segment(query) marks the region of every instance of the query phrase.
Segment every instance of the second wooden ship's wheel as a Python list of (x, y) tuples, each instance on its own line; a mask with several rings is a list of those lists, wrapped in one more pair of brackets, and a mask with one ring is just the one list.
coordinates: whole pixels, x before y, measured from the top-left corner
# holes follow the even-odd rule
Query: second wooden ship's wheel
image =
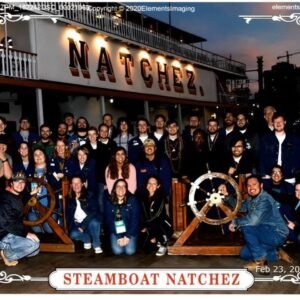
[[(188, 204), (196, 217), (203, 222), (212, 225), (219, 225), (227, 223), (234, 219), (238, 212), (241, 206), (242, 197), (238, 185), (235, 180), (231, 177), (222, 173), (210, 172), (199, 177), (191, 186), (189, 194), (189, 200)], [(233, 198), (227, 197), (217, 188), (221, 185), (224, 185)], [(214, 209), (215, 213), (208, 214)], [(209, 217), (210, 214), (213, 217)]]
[[(191, 223), (187, 226), (173, 245), (168, 247), (168, 254), (173, 255), (238, 255), (241, 248), (241, 243), (231, 243), (230, 234), (226, 236), (223, 224), (228, 223), (236, 217), (240, 209), (242, 201), (242, 190), (234, 179), (226, 174), (214, 172), (209, 172), (201, 176), (191, 184), (187, 204), (191, 209), (195, 216)], [(204, 232), (200, 234), (198, 240), (199, 244), (192, 244), (188, 240), (198, 228), (201, 222), (211, 225), (217, 225), (221, 226), (224, 241), (213, 239), (214, 244), (209, 244), (201, 243), (205, 235), (213, 238), (213, 236)], [(207, 226), (203, 226), (202, 230), (207, 230)], [(182, 185), (183, 183), (178, 182), (177, 185)]]

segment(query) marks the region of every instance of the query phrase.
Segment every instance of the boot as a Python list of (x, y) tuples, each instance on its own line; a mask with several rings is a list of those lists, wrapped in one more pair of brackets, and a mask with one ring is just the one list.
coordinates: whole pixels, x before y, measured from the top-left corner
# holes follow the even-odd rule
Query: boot
[(269, 275), (270, 273), (270, 269), (266, 260), (264, 259), (259, 259), (261, 260), (256, 260), (252, 262), (247, 263), (249, 264), (244, 265), (244, 268), (248, 269), (250, 271), (254, 271), (260, 274), (265, 275)]
[(291, 264), (293, 263), (293, 259), (281, 248), (279, 248), (278, 255), (279, 260), (282, 260)]

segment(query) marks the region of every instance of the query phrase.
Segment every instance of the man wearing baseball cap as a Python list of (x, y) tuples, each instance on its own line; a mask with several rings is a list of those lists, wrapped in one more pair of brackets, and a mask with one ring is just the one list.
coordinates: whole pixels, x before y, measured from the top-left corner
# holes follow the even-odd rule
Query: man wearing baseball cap
[(18, 264), (18, 260), (24, 257), (37, 255), (39, 251), (39, 238), (34, 234), (26, 231), (23, 222), (23, 209), (22, 192), (24, 191), (26, 183), (26, 175), (22, 172), (18, 172), (13, 174), (10, 180), (10, 186), (4, 191), (0, 192), (0, 246), (1, 256), (6, 266), (14, 266)]

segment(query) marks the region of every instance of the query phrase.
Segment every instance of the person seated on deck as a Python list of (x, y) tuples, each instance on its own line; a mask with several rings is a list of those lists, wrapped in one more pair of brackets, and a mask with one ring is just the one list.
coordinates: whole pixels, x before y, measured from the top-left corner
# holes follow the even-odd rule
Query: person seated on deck
[(23, 223), (23, 194), (26, 184), (26, 175), (22, 172), (17, 172), (10, 178), (10, 185), (6, 190), (1, 192), (0, 199), (0, 244), (1, 256), (6, 266), (15, 266), (18, 264), (18, 260), (24, 257), (36, 256), (39, 252), (39, 240), (37, 236), (31, 232), (27, 232)]
[(112, 250), (115, 255), (125, 254), (132, 255), (136, 252), (140, 220), (140, 206), (136, 197), (129, 192), (127, 183), (125, 179), (122, 178), (117, 180), (114, 184), (110, 196), (106, 190), (104, 196), (104, 219), (110, 238), (110, 242)]
[(84, 249), (89, 250), (93, 247), (95, 254), (99, 254), (103, 252), (101, 246), (100, 234), (101, 226), (101, 222), (100, 217), (97, 213), (97, 206), (96, 199), (92, 195), (88, 195), (87, 190), (81, 177), (79, 176), (75, 176), (71, 179), (71, 183), (70, 192), (68, 198), (67, 216), (69, 232), (70, 239), (81, 241), (84, 243)]
[(273, 262), (281, 259), (291, 263), (292, 260), (282, 249), (278, 248), (283, 245), (288, 236), (288, 228), (280, 213), (275, 201), (272, 196), (263, 190), (262, 178), (251, 174), (246, 180), (247, 191), (249, 196), (244, 202), (243, 200), (241, 211), (248, 212), (245, 216), (234, 219), (229, 225), (229, 230), (233, 232), (239, 229), (242, 231), (246, 245), (241, 250), (240, 255), (242, 259), (253, 261), (243, 266), (251, 271), (257, 271), (262, 274), (266, 274), (268, 269), (264, 268), (269, 262)]
[[(166, 198), (163, 191), (160, 179), (155, 176), (150, 176), (148, 179), (144, 188), (140, 193), (139, 198), (141, 204), (142, 210), (143, 219), (141, 232), (147, 235), (145, 243), (152, 248), (151, 246), (155, 245), (160, 248), (156, 251), (156, 256), (162, 256), (166, 254), (167, 250), (167, 242), (172, 237), (173, 231), (170, 218), (167, 214), (165, 206)], [(147, 239), (149, 242), (151, 243), (147, 243)]]

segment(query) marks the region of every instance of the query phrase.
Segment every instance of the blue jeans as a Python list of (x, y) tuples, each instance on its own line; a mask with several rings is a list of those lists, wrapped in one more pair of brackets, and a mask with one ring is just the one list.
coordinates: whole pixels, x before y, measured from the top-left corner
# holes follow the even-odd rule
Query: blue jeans
[(137, 246), (137, 237), (130, 237), (129, 242), (127, 245), (122, 247), (118, 245), (117, 241), (118, 239), (117, 235), (113, 234), (111, 234), (110, 238), (111, 242), (111, 246), (112, 250), (115, 255), (120, 255), (122, 254), (131, 255), (135, 254)]
[(280, 235), (276, 230), (275, 226), (265, 225), (257, 225), (255, 226), (245, 226), (241, 227), (246, 244), (241, 250), (240, 255), (242, 259), (249, 260), (254, 260), (265, 259), (270, 262), (273, 262), (278, 260), (277, 248), (283, 244), (286, 240), (286, 236)]
[(71, 228), (70, 233), (70, 238), (74, 240), (82, 241), (84, 243), (91, 243), (92, 240), (93, 249), (94, 248), (99, 247), (101, 246), (100, 235), (101, 224), (99, 220), (95, 218), (91, 219), (86, 229), (82, 232), (77, 228), (81, 226), (78, 223), (78, 227), (75, 227)]
[(14, 235), (10, 233), (9, 232), (0, 242), (0, 249), (3, 250), (4, 254), (10, 262), (11, 261), (16, 261), (24, 257), (28, 257), (37, 255), (39, 252), (39, 246), (40, 246), (39, 242), (33, 241), (31, 239), (24, 237)]
[[(48, 222), (45, 222), (43, 223), (32, 227), (33, 232), (38, 233), (44, 232), (47, 233), (53, 233), (53, 231), (49, 225)], [(34, 210), (33, 210), (28, 213), (28, 220), (31, 221), (35, 221), (39, 219), (40, 217), (36, 211)], [(53, 214), (51, 217), (55, 220), (57, 219), (56, 215)]]

